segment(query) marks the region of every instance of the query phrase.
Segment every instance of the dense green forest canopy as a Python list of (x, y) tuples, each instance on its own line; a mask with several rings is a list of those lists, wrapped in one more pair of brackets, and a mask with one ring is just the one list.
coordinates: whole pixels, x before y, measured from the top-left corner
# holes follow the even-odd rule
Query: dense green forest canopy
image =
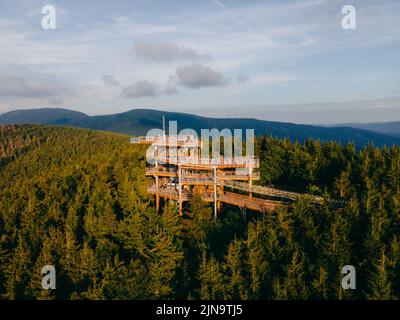
[[(261, 159), (261, 183), (303, 192), (320, 194), (327, 200), (334, 198), (347, 201), (344, 208), (334, 210), (328, 200), (319, 206), (313, 205), (306, 195), (286, 208), (272, 213), (243, 215), (238, 208), (224, 206), (219, 219), (213, 220), (211, 208), (196, 197), (192, 199), (184, 218), (180, 218), (173, 203), (164, 204), (162, 213), (156, 213), (153, 197), (146, 194), (145, 147), (130, 144), (127, 136), (90, 130), (47, 126), (20, 125), (0, 127), (0, 294), (3, 299), (288, 299), (400, 299), (400, 149), (396, 147), (378, 149), (371, 145), (357, 152), (353, 146), (307, 140), (303, 145), (263, 136), (257, 139), (256, 149)], [(343, 290), (341, 286), (341, 267), (347, 264), (354, 265), (357, 272), (357, 290)], [(41, 286), (41, 267), (50, 264), (57, 269), (57, 289), (45, 291)]]

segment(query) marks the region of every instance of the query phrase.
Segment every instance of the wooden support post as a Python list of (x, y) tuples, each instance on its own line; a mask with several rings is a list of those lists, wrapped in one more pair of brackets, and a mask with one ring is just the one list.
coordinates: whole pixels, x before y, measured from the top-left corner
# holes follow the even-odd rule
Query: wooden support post
[(239, 207), (241, 212), (244, 219), (246, 220), (247, 216), (246, 215), (246, 211), (247, 213), (246, 207), (243, 207), (241, 206)]
[[(219, 195), (224, 193), (224, 188), (223, 184), (221, 184), (218, 189), (218, 193), (216, 194), (220, 194)], [(222, 203), (219, 199), (217, 202), (217, 208), (218, 212), (220, 212)]]
[(183, 213), (182, 211), (183, 207), (182, 202), (182, 183), (181, 185), (182, 177), (182, 171), (180, 165), (178, 165), (178, 200), (179, 210), (179, 214), (181, 217)]
[(155, 175), (156, 193), (156, 206), (157, 214), (159, 211), (160, 198), (159, 193), (159, 178), (157, 173), (158, 169), (158, 162), (156, 159), (155, 164)]
[(214, 216), (216, 220), (217, 218), (217, 210), (218, 212), (217, 203), (217, 171), (216, 167), (213, 167), (213, 172), (214, 190)]
[(253, 167), (249, 167), (249, 196), (251, 200), (252, 197), (252, 181), (253, 171)]
[(159, 185), (158, 180), (158, 176), (156, 176), (156, 190), (157, 188), (156, 195), (156, 208), (157, 212), (159, 212), (160, 206), (160, 196), (158, 192)]

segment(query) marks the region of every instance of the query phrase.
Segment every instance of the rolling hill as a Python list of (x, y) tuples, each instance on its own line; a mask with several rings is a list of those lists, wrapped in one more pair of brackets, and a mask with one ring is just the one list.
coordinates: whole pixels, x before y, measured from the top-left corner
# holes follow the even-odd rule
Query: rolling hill
[(377, 146), (400, 144), (400, 138), (357, 128), (345, 127), (325, 127), (270, 121), (242, 118), (210, 118), (184, 113), (168, 112), (146, 109), (136, 109), (122, 113), (109, 115), (89, 116), (83, 113), (65, 109), (47, 108), (40, 109), (22, 110), (13, 111), (0, 115), (0, 124), (19, 124), (23, 123), (38, 124), (65, 125), (135, 135), (145, 135), (148, 130), (162, 127), (162, 116), (165, 115), (167, 122), (175, 119), (178, 123), (178, 129), (191, 128), (198, 132), (202, 129), (209, 129), (216, 128), (220, 130), (226, 128), (255, 129), (256, 135), (268, 134), (278, 138), (289, 138), (293, 141), (298, 141), (302, 142), (308, 138), (317, 139), (324, 141), (334, 140), (342, 143), (353, 142), (359, 147), (371, 143)]

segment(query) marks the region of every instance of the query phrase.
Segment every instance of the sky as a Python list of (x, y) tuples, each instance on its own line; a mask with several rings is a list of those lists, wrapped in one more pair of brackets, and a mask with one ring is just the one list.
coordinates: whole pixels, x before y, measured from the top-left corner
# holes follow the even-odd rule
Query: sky
[[(288, 122), (321, 124), (395, 121), (400, 119), (400, 0), (282, 0), (278, 1), (266, 0), (60, 0), (1, 0), (0, 5), (0, 113), (13, 110), (43, 107), (61, 107), (84, 112), (90, 115), (111, 114), (141, 108), (193, 113), (206, 116), (229, 117), (247, 117)], [(356, 30), (345, 30), (342, 26), (342, 7), (351, 4), (356, 10)], [(42, 29), (42, 8), (46, 5), (53, 5), (56, 11), (56, 29)]]

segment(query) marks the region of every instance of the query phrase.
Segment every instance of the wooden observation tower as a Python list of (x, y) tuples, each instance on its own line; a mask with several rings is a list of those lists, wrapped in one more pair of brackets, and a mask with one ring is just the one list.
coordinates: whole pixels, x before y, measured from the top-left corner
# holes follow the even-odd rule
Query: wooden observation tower
[[(183, 204), (191, 199), (194, 194), (200, 195), (203, 200), (214, 204), (214, 215), (217, 216), (221, 203), (225, 203), (247, 209), (262, 212), (274, 210), (283, 205), (283, 202), (253, 197), (253, 182), (260, 179), (258, 158), (246, 156), (238, 157), (226, 157), (222, 156), (212, 157), (201, 157), (201, 141), (193, 135), (183, 135), (169, 136), (165, 135), (138, 137), (131, 138), (131, 143), (151, 145), (147, 155), (147, 161), (151, 163), (146, 169), (146, 175), (153, 177), (152, 184), (147, 188), (148, 193), (155, 195), (157, 211), (160, 206), (160, 198), (168, 199), (177, 201), (180, 215), (183, 213)], [(244, 188), (246, 195), (226, 190), (234, 189), (239, 184), (242, 193)], [(151, 156), (149, 161), (149, 152)]]

